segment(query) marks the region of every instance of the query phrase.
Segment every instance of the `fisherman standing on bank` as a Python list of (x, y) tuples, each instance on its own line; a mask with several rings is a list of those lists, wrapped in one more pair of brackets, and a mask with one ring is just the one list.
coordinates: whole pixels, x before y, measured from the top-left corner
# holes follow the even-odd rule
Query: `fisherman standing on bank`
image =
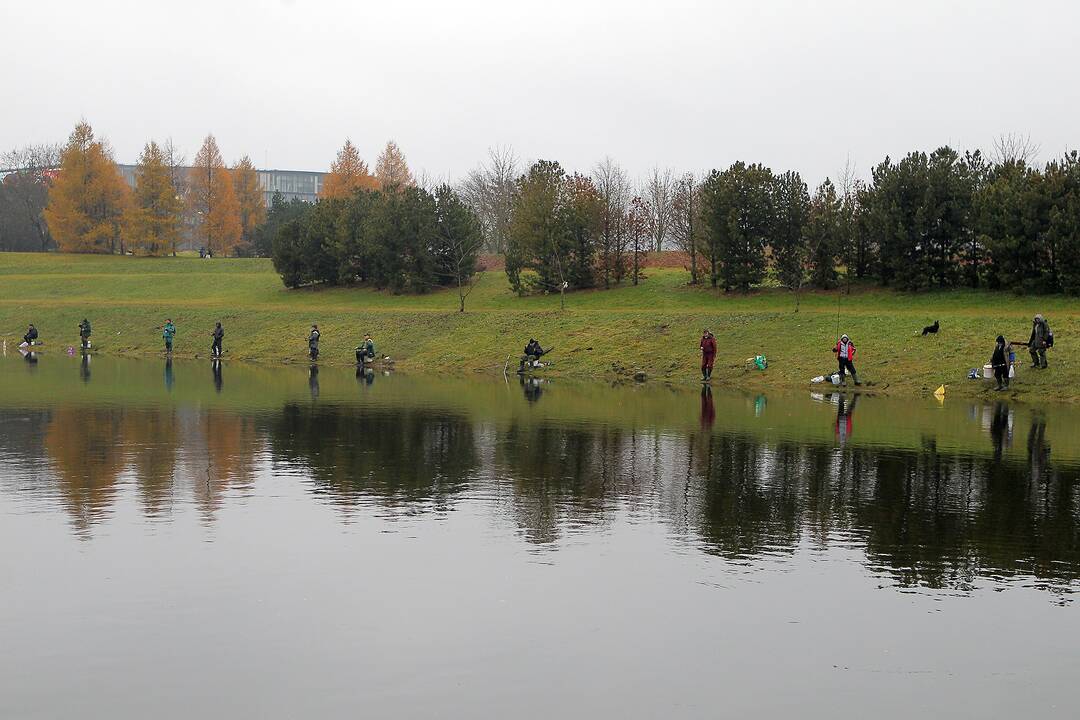
[(176, 333), (176, 328), (171, 319), (168, 318), (163, 328), (163, 337), (166, 353), (171, 355), (173, 348), (173, 340)]
[(856, 386), (861, 385), (858, 375), (853, 363), (856, 352), (856, 350), (848, 335), (843, 334), (832, 351), (837, 355), (839, 368), (840, 386), (846, 386), (845, 373), (849, 371)]
[(1046, 349), (1052, 345), (1052, 336), (1048, 324), (1041, 314), (1037, 314), (1033, 319), (1032, 330), (1028, 343), (1029, 352), (1032, 360), (1032, 369), (1047, 369)]
[(222, 354), (222, 343), (224, 335), (224, 331), (220, 322), (217, 322), (214, 330), (212, 334), (212, 344), (211, 353), (213, 358), (220, 358)]
[(319, 347), (320, 333), (317, 324), (313, 324), (308, 339), (310, 358), (313, 361), (317, 361), (319, 354)]
[(710, 330), (705, 328), (700, 343), (702, 358), (701, 368), (703, 381), (707, 381), (711, 380), (711, 376), (717, 351), (717, 342)]
[(86, 317), (79, 325), (79, 332), (81, 343), (82, 350), (88, 350), (90, 347), (91, 325)]
[(991, 363), (995, 379), (997, 383), (995, 390), (1000, 391), (1008, 389), (1009, 385), (1009, 373), (1010, 365), (1008, 357), (1008, 352), (1006, 340), (1003, 336), (999, 335), (996, 340), (995, 348), (992, 354)]

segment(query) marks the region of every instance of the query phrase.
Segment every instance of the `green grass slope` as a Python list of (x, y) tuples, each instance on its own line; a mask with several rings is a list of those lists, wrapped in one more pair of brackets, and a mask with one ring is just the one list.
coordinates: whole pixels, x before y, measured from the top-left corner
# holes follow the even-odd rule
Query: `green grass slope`
[[(551, 374), (624, 380), (640, 369), (652, 380), (696, 382), (700, 330), (707, 325), (716, 333), (720, 349), (713, 384), (756, 388), (807, 387), (809, 378), (834, 368), (832, 348), (837, 330), (848, 333), (859, 348), (858, 367), (875, 392), (923, 394), (947, 383), (949, 394), (972, 395), (988, 392), (988, 383), (965, 380), (966, 371), (987, 361), (998, 333), (1014, 340), (1027, 340), (1032, 315), (1040, 311), (1050, 319), (1057, 341), (1047, 372), (1021, 370), (1009, 395), (1023, 399), (1080, 400), (1080, 366), (1076, 361), (1080, 306), (1073, 299), (962, 291), (907, 294), (877, 289), (857, 289), (851, 294), (804, 292), (798, 313), (791, 292), (767, 289), (747, 295), (728, 295), (687, 284), (688, 274), (683, 270), (650, 268), (640, 285), (568, 294), (564, 311), (557, 295), (517, 298), (500, 271), (486, 273), (468, 300), (466, 313), (458, 313), (455, 290), (410, 297), (354, 288), (285, 290), (267, 259), (142, 258), (51, 254), (0, 254), (0, 334), (11, 353), (30, 321), (39, 326), (47, 353), (78, 345), (77, 322), (86, 316), (92, 321), (97, 352), (121, 354), (158, 354), (161, 350), (160, 327), (168, 316), (178, 325), (177, 356), (206, 356), (214, 321), (224, 322), (227, 359), (306, 362), (306, 335), (313, 321), (323, 330), (323, 362), (347, 364), (364, 332), (372, 332), (379, 351), (396, 359), (398, 369), (411, 372), (500, 372), (509, 354), (513, 363), (530, 335), (556, 347)], [(746, 359), (759, 353), (769, 356), (770, 368), (764, 372), (749, 369)], [(916, 332), (938, 319), (943, 332), (925, 339)]]

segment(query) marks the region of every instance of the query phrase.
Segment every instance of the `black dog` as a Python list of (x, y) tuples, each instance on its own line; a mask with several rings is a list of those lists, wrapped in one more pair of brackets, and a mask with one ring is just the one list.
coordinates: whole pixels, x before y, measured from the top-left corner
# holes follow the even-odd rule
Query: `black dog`
[(935, 321), (934, 325), (924, 327), (922, 331), (922, 336), (925, 336), (929, 334), (937, 334), (940, 328), (939, 321)]

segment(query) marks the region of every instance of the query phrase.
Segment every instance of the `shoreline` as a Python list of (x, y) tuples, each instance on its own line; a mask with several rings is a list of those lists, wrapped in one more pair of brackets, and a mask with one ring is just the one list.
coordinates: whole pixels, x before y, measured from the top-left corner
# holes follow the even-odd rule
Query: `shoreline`
[[(700, 388), (700, 333), (705, 326), (713, 331), (719, 347), (711, 386), (754, 390), (805, 391), (840, 389), (827, 384), (811, 385), (810, 378), (835, 372), (834, 342), (837, 332), (849, 333), (858, 351), (855, 362), (868, 392), (896, 397), (927, 397), (944, 383), (947, 397), (1080, 403), (1080, 303), (1063, 297), (1026, 297), (982, 291), (940, 291), (916, 295), (860, 285), (851, 293), (802, 291), (797, 311), (790, 291), (765, 288), (743, 295), (688, 285), (688, 273), (678, 268), (649, 268), (640, 285), (569, 293), (562, 311), (557, 295), (515, 296), (499, 272), (483, 278), (460, 314), (455, 290), (400, 297), (366, 287), (286, 290), (267, 259), (224, 259), (209, 263), (196, 259), (0, 253), (0, 335), (14, 353), (29, 321), (37, 325), (49, 353), (79, 347), (77, 325), (85, 316), (93, 325), (93, 352), (124, 357), (164, 357), (160, 326), (169, 318), (177, 325), (174, 358), (208, 357), (211, 330), (219, 319), (224, 324), (226, 358), (262, 364), (307, 364), (307, 331), (317, 322), (322, 332), (320, 365), (355, 366), (354, 349), (370, 331), (379, 356), (391, 356), (395, 371), (411, 374), (501, 376), (508, 354), (514, 367), (529, 337), (555, 348), (543, 376), (633, 384), (635, 373), (645, 372), (646, 382)], [(1046, 370), (1019, 369), (1010, 392), (992, 392), (990, 381), (966, 379), (969, 371), (988, 362), (996, 335), (1025, 341), (1035, 312), (1046, 314), (1058, 339)], [(765, 371), (751, 370), (746, 360), (760, 354), (769, 358)], [(917, 330), (939, 319), (941, 333), (921, 338)], [(1017, 350), (1020, 363), (1028, 360), (1023, 348)]]

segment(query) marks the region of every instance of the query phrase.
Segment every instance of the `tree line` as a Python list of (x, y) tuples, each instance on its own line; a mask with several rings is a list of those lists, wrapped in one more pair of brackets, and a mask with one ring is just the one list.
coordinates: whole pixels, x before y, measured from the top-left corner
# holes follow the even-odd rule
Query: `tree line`
[(366, 282), (404, 292), (468, 282), (476, 265), (450, 275), (432, 270), (440, 252), (432, 239), (446, 228), (440, 205), (469, 215), (468, 252), (458, 253), (475, 261), (481, 251), (504, 256), (508, 283), (520, 294), (613, 286), (641, 281), (648, 252), (673, 249), (684, 252), (691, 283), (744, 292), (767, 282), (800, 291), (805, 286), (828, 288), (857, 279), (908, 290), (965, 286), (1033, 292), (1080, 293), (1080, 156), (1072, 151), (1037, 167), (1034, 148), (1024, 138), (1002, 137), (988, 155), (945, 148), (882, 160), (863, 181), (849, 170), (810, 189), (799, 174), (741, 161), (701, 176), (657, 169), (637, 183), (614, 161), (606, 158), (587, 173), (566, 171), (557, 161), (539, 160), (523, 168), (510, 149), (497, 149), (453, 188), (412, 174), (398, 145), (389, 141), (371, 170), (348, 139), (330, 168), (314, 207), (278, 199), (265, 209), (255, 169), (246, 156), (228, 168), (212, 135), (206, 138), (189, 171), (171, 143), (148, 142), (140, 158), (133, 191), (122, 181), (108, 145), (85, 122), (78, 125), (65, 147), (43, 146), (7, 153), (0, 164), (16, 169), (0, 182), (0, 249), (55, 249), (80, 252), (174, 253), (183, 237), (217, 254), (275, 255), (286, 284)]
[[(189, 240), (218, 255), (251, 253), (255, 231), (265, 217), (263, 195), (253, 162), (246, 156), (227, 168), (213, 134), (206, 137), (190, 169), (170, 141), (162, 144), (152, 140), (145, 145), (136, 166), (134, 188), (125, 181), (107, 141), (97, 137), (87, 122), (79, 122), (65, 145), (32, 147), (8, 153), (0, 163), (12, 170), (0, 185), (0, 248), (11, 250), (58, 250), (63, 252), (162, 255), (175, 254), (182, 240)], [(12, 214), (12, 199), (18, 199), (19, 214)]]
[[(257, 171), (247, 155), (227, 167), (213, 134), (206, 137), (190, 167), (171, 142), (148, 141), (139, 157), (133, 187), (124, 180), (108, 141), (97, 137), (86, 121), (78, 123), (65, 145), (30, 146), (0, 154), (0, 168), (7, 171), (0, 182), (0, 250), (173, 255), (182, 244), (199, 247), (216, 256), (270, 254), (270, 243), (264, 227), (267, 209)], [(379, 160), (374, 176), (367, 173), (367, 167), (354, 156), (373, 189), (385, 178), (395, 182), (412, 182), (397, 175), (408, 170), (399, 148), (391, 141)], [(332, 179), (324, 194), (329, 198), (343, 194)]]
[(314, 284), (342, 285), (364, 283), (396, 292), (423, 293), (437, 287), (455, 287), (458, 291), (461, 311), (474, 284), (483, 238), (478, 218), (451, 186), (445, 183), (423, 187), (417, 184), (399, 148), (391, 141), (378, 160), (374, 175), (360, 158), (356, 147), (347, 140), (326, 176), (320, 198), (313, 205), (296, 200), (286, 203), (280, 195), (274, 195), (265, 223), (257, 232), (262, 247), (268, 242), (275, 267), (286, 286), (293, 288)]
[(588, 175), (565, 172), (558, 163), (541, 159), (520, 173), (511, 152), (499, 150), (461, 183), (462, 194), (481, 220), (488, 251), (505, 253), (508, 281), (520, 293), (617, 285), (625, 281), (638, 282), (644, 255), (650, 250), (677, 249), (686, 253), (691, 283), (708, 283), (719, 289), (744, 292), (769, 281), (799, 292), (805, 285), (827, 289), (854, 279), (910, 290), (967, 286), (1033, 292), (1080, 293), (1080, 155), (1071, 151), (1039, 168), (1030, 161), (1035, 150), (1026, 139), (1013, 136), (998, 139), (991, 159), (977, 151), (962, 154), (947, 146), (929, 153), (913, 151), (898, 161), (887, 158), (873, 168), (869, 182), (858, 180), (848, 168), (835, 183), (827, 177), (812, 193), (797, 171), (776, 172), (764, 165), (739, 162), (700, 176), (655, 170), (647, 181), (635, 187), (616, 163), (606, 158)]

